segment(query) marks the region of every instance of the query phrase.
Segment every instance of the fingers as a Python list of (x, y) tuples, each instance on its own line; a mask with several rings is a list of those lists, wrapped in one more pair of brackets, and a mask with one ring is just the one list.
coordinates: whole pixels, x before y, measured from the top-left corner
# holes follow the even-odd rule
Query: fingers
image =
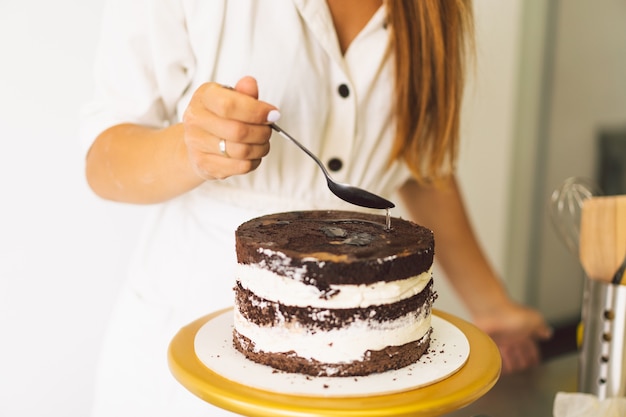
[(529, 335), (531, 339), (541, 341), (547, 340), (551, 338), (553, 334), (553, 330), (538, 311), (527, 308), (524, 308), (520, 317), (521, 322), (526, 326)]
[(277, 110), (273, 105), (257, 100), (258, 89), (254, 80), (249, 77), (245, 77), (236, 84), (235, 89), (224, 88), (222, 85), (215, 83), (208, 83), (200, 87), (197, 93), (202, 105), (210, 112), (222, 119), (254, 125), (268, 125), (268, 116), (272, 110)]
[(541, 340), (543, 341), (551, 339), (553, 335), (553, 328), (546, 323), (542, 319), (540, 324), (536, 327), (533, 333), (533, 335), (537, 340)]
[(271, 132), (267, 121), (268, 113), (276, 108), (239, 92), (224, 88), (218, 84), (210, 83), (202, 86), (197, 90), (184, 115), (184, 124), (193, 132), (205, 132), (209, 135), (235, 142), (254, 144), (259, 144), (267, 141)]
[(235, 86), (233, 90), (240, 92), (256, 99), (258, 99), (258, 86), (255, 79), (251, 77), (247, 76), (240, 79)]
[(509, 374), (525, 370), (539, 364), (541, 357), (538, 345), (533, 341), (528, 339), (514, 344), (505, 344), (499, 345), (499, 348), (502, 360), (502, 374)]
[(260, 144), (249, 144), (221, 139), (211, 135), (205, 135), (201, 132), (195, 135), (190, 133), (186, 135), (188, 157), (192, 167), (198, 176), (204, 179), (223, 179), (235, 175), (240, 175), (245, 174), (254, 170), (260, 165), (262, 158), (269, 153), (270, 146), (268, 141)]
[(279, 113), (274, 106), (258, 100), (258, 87), (255, 79), (251, 77), (244, 77), (236, 85), (234, 89), (226, 88), (216, 83), (207, 83), (198, 88), (194, 93), (183, 117), (184, 139), (192, 167), (198, 175), (206, 179), (220, 179), (249, 172), (257, 168), (263, 157), (267, 155), (270, 149), (269, 141), (271, 134), (269, 123), (277, 119)]
[(187, 145), (197, 151), (219, 155), (219, 143), (222, 139), (227, 141), (228, 154), (232, 159), (256, 159), (261, 158), (269, 152), (269, 139), (271, 132), (269, 126), (259, 125), (253, 125), (221, 118), (205, 109), (189, 109), (185, 116), (185, 133)]
[(256, 169), (261, 164), (261, 159), (249, 160), (238, 160), (212, 154), (206, 154), (190, 153), (189, 157), (193, 170), (199, 177), (208, 180), (221, 180), (236, 175), (240, 175), (248, 173)]

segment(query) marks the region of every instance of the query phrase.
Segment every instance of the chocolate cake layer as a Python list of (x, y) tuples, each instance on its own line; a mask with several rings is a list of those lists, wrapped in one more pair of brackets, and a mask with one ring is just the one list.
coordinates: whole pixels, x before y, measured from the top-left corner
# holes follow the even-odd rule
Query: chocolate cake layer
[(235, 348), (252, 361), (269, 366), (282, 371), (321, 377), (326, 376), (340, 377), (355, 376), (363, 376), (375, 373), (398, 369), (402, 368), (416, 362), (427, 350), (430, 344), (430, 338), (431, 330), (419, 340), (399, 346), (390, 346), (378, 351), (368, 350), (365, 354), (363, 360), (344, 363), (331, 364), (321, 363), (315, 360), (299, 357), (293, 352), (278, 353), (274, 352), (261, 352), (255, 351), (254, 343), (246, 337), (235, 331), (233, 341)]
[[(393, 218), (390, 230), (386, 229), (386, 216), (343, 211), (301, 211), (275, 214), (254, 219), (242, 224), (236, 231), (236, 248), (238, 262), (242, 264), (263, 264), (264, 268), (276, 274), (300, 280), (323, 291), (333, 284), (364, 284), (405, 279), (429, 270), (433, 262), (434, 250), (434, 237), (430, 230), (409, 221)], [(307, 274), (300, 274), (304, 269)]]
[(235, 290), (236, 297), (235, 301), (238, 311), (246, 320), (259, 326), (270, 326), (283, 325), (287, 323), (299, 323), (304, 329), (325, 331), (348, 326), (355, 321), (368, 321), (375, 325), (382, 322), (391, 321), (410, 314), (418, 315), (422, 313), (423, 309), (428, 309), (429, 313), (436, 296), (433, 292), (433, 284), (432, 279), (426, 288), (419, 293), (409, 298), (391, 304), (375, 305), (363, 308), (351, 308), (335, 309), (289, 306), (264, 299), (257, 296), (237, 283)]

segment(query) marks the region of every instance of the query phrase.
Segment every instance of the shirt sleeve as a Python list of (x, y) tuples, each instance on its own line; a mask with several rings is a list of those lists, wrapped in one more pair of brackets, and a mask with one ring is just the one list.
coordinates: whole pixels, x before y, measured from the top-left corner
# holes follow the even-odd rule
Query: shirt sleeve
[(164, 127), (176, 119), (176, 104), (189, 85), (195, 62), (186, 29), (184, 7), (178, 0), (110, 0), (105, 4), (99, 43), (97, 47), (94, 72), (94, 92), (92, 100), (81, 108), (79, 139), (85, 155), (95, 138), (103, 131), (112, 126), (122, 123), (132, 123), (155, 127)]

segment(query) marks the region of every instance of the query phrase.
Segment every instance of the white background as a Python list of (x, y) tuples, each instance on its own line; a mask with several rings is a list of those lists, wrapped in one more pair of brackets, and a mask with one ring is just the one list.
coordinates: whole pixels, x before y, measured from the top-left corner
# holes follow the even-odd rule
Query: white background
[(91, 67), (103, 1), (70, 0), (56, 1), (1, 0), (0, 8), (0, 202), (0, 417), (86, 417), (91, 400), (93, 371), (106, 320), (121, 281), (140, 217), (141, 209), (101, 202), (89, 192), (83, 177), (83, 159), (77, 141), (77, 116), (79, 107), (91, 94)]
[[(142, 217), (142, 208), (104, 202), (93, 196), (83, 180), (83, 158), (77, 142), (77, 118), (80, 105), (88, 99), (92, 89), (91, 70), (103, 0), (20, 1), (2, 0), (0, 4), (0, 292), (0, 417), (35, 416), (87, 417), (92, 396), (94, 368), (106, 321), (124, 273)], [(460, 175), (476, 230), (497, 270), (502, 271), (505, 265), (511, 176), (518, 75), (522, 0), (480, 0), (475, 3), (478, 26), (478, 79), (469, 93), (460, 166)], [(438, 307), (465, 315), (449, 290), (440, 279)]]

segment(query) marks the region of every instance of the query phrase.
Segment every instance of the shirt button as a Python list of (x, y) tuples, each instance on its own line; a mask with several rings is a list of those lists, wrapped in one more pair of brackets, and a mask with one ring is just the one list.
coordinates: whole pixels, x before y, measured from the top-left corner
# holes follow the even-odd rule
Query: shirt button
[(328, 161), (327, 165), (328, 167), (331, 171), (336, 172), (340, 170), (342, 168), (343, 164), (343, 163), (340, 159), (336, 158), (332, 158)]
[(340, 86), (339, 84), (338, 91), (339, 95), (344, 98), (348, 97), (350, 92), (348, 86), (345, 84), (341, 84)]

